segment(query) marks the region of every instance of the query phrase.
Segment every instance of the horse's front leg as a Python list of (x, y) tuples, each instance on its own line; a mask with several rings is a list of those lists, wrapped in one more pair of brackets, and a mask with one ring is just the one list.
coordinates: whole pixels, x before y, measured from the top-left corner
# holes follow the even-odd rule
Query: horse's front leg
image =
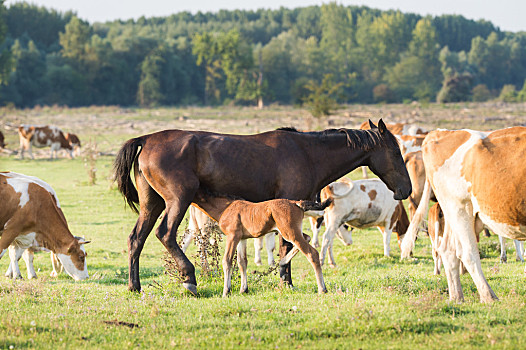
[(232, 264), (236, 247), (239, 242), (236, 238), (234, 234), (227, 234), (227, 238), (225, 244), (225, 254), (222, 262), (224, 275), (224, 282), (223, 297), (227, 297), (230, 292), (231, 288), (231, 284)]

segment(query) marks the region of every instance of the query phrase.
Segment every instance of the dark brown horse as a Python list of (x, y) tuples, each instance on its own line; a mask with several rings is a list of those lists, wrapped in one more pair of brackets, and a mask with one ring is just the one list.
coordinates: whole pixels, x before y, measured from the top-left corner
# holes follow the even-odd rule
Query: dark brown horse
[[(199, 188), (242, 197), (249, 201), (256, 202), (277, 198), (313, 200), (322, 188), (361, 165), (366, 165), (385, 182), (394, 193), (395, 199), (406, 199), (411, 192), (411, 183), (395, 137), (388, 130), (381, 119), (377, 127), (371, 123), (371, 130), (334, 129), (321, 132), (300, 132), (293, 130), (277, 130), (254, 135), (230, 135), (199, 131), (168, 130), (128, 140), (119, 151), (114, 164), (116, 181), (119, 189), (132, 209), (139, 213), (139, 218), (128, 239), (129, 257), (129, 290), (140, 291), (139, 258), (146, 239), (164, 209), (165, 213), (156, 231), (156, 235), (173, 257), (184, 279), (183, 286), (195, 294), (197, 285), (194, 266), (182, 252), (176, 241), (177, 230), (187, 210)], [(291, 284), (290, 263), (281, 268), (280, 275), (285, 282)], [(282, 259), (292, 246), (280, 238)], [(131, 174), (133, 169), (137, 189), (133, 184)]]

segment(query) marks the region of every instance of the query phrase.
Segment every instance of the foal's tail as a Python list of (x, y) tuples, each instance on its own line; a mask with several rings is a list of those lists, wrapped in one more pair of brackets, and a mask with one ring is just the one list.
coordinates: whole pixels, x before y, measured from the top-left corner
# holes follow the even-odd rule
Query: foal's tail
[(296, 204), (304, 211), (309, 211), (314, 210), (319, 211), (323, 210), (329, 206), (332, 202), (332, 199), (328, 198), (330, 199), (328, 199), (321, 203), (311, 201), (307, 201), (301, 200), (303, 201), (297, 201)]
[(137, 213), (139, 212), (138, 209), (139, 199), (137, 190), (133, 183), (131, 174), (132, 168), (139, 151), (139, 149), (143, 144), (145, 140), (141, 137), (137, 138), (131, 139), (124, 144), (117, 154), (114, 164), (114, 181), (117, 182), (119, 191), (122, 193), (131, 209)]

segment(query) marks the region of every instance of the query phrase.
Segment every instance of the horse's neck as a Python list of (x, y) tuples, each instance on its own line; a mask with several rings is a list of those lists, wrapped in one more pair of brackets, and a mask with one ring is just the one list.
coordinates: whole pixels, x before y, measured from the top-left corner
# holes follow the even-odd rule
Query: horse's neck
[(203, 210), (213, 219), (218, 222), (221, 216), (225, 210), (234, 200), (223, 197), (219, 197), (205, 196), (193, 201), (197, 206)]
[(319, 189), (342, 177), (359, 166), (367, 164), (370, 155), (369, 153), (359, 148), (350, 149), (348, 145), (343, 146), (327, 143), (328, 144), (320, 143), (319, 147), (311, 147), (315, 150), (311, 156), (315, 163), (314, 166), (316, 177), (316, 182), (318, 185)]

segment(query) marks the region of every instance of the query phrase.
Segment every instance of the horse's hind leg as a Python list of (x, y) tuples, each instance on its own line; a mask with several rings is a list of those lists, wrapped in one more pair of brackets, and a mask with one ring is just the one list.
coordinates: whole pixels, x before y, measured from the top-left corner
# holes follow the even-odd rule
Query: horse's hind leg
[(146, 240), (154, 226), (164, 207), (164, 203), (161, 198), (148, 184), (143, 176), (137, 176), (136, 181), (139, 192), (140, 204), (140, 210), (139, 217), (131, 233), (128, 238), (129, 275), (128, 289), (131, 291), (141, 291), (139, 271), (139, 258)]
[[(194, 197), (199, 185), (197, 178), (179, 173), (175, 173), (165, 177), (166, 185), (162, 188), (163, 192), (162, 195), (166, 203), (166, 207), (165, 214), (156, 232), (157, 237), (172, 256), (183, 278), (183, 287), (193, 294), (197, 294), (197, 285), (194, 266), (182, 251), (176, 240), (177, 236), (177, 230), (184, 217), (186, 211)], [(176, 186), (181, 183), (185, 185)]]
[(247, 278), (247, 267), (248, 261), (246, 248), (247, 246), (247, 240), (241, 240), (237, 246), (237, 260), (241, 276), (241, 282), (240, 293), (245, 293), (248, 291)]

